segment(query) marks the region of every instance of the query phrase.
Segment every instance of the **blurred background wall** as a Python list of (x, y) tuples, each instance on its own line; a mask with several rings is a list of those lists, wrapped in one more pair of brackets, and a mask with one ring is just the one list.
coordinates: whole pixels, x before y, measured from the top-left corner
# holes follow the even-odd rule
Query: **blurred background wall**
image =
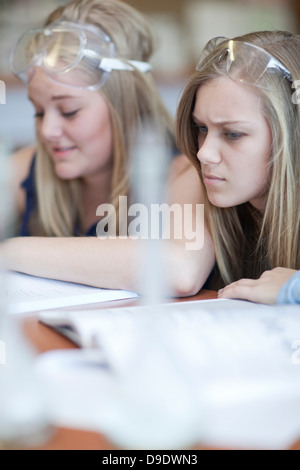
[[(267, 30), (282, 29), (300, 33), (300, 0), (136, 0), (125, 0), (131, 5), (145, 13), (151, 23), (156, 40), (156, 49), (152, 62), (155, 72), (155, 77), (163, 99), (170, 111), (174, 116), (180, 95), (188, 76), (193, 71), (201, 50), (206, 41), (215, 36), (232, 36), (256, 30)], [(30, 28), (41, 25), (45, 18), (56, 6), (67, 3), (67, 0), (0, 0), (0, 78), (6, 85), (6, 97), (5, 104), (0, 104), (0, 133), (10, 138), (14, 149), (34, 142), (34, 130), (33, 109), (26, 96), (26, 88), (11, 76), (8, 65), (9, 52), (20, 34)]]

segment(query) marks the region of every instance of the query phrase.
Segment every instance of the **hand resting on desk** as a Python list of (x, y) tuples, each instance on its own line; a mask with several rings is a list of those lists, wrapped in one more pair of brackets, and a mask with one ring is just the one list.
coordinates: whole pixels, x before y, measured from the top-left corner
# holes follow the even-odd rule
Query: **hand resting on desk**
[(259, 279), (242, 279), (228, 285), (219, 291), (218, 296), (221, 298), (231, 298), (242, 299), (262, 303), (271, 304), (275, 303), (279, 292), (281, 288), (296, 272), (296, 270), (278, 267), (272, 270), (263, 272)]

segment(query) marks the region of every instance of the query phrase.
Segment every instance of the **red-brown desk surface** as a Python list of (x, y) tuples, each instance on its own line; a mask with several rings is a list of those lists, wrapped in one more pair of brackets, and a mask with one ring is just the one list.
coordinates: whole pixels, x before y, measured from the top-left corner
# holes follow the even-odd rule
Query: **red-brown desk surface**
[[(57, 428), (53, 436), (48, 443), (37, 449), (46, 450), (119, 450), (105, 436), (92, 432), (63, 428)], [(73, 349), (77, 347), (70, 341), (51, 329), (38, 322), (35, 316), (24, 319), (23, 323), (25, 335), (29, 339), (36, 349), (38, 353), (59, 349)], [(202, 290), (194, 297), (178, 299), (175, 301), (200, 300), (211, 299), (217, 297), (217, 293), (213, 291)], [(133, 301), (119, 301), (108, 304), (109, 306), (118, 307), (128, 303)], [(300, 440), (292, 446), (292, 449), (300, 450)], [(206, 447), (197, 446), (193, 449), (205, 449), (210, 450)], [(91, 309), (96, 307), (96, 306), (87, 306)], [(97, 306), (98, 307), (104, 308), (103, 304)]]

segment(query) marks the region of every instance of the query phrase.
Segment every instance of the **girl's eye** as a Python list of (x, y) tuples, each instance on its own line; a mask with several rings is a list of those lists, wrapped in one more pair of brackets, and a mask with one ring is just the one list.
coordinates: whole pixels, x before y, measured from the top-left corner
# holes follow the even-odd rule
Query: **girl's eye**
[[(70, 112), (65, 112), (61, 111), (61, 115), (65, 118), (70, 118), (74, 116), (78, 113), (79, 110), (75, 110)], [(35, 118), (42, 118), (44, 117), (44, 113), (42, 112), (36, 112), (34, 115)]]
[(80, 110), (75, 109), (77, 110), (75, 110), (71, 112), (62, 112), (62, 116), (66, 118), (69, 118), (75, 116), (78, 112)]
[(207, 133), (208, 129), (207, 126), (199, 124), (200, 123), (194, 122), (192, 123), (194, 124), (192, 124), (195, 129), (197, 129), (198, 133), (200, 134)]
[(201, 125), (194, 123), (194, 125), (193, 125), (196, 129), (199, 135), (200, 134), (205, 134), (209, 131), (208, 130), (207, 126)]
[(198, 130), (200, 134), (202, 134), (207, 133), (207, 129), (208, 130), (206, 126), (198, 126)]
[(237, 140), (242, 137), (243, 134), (238, 132), (225, 132), (225, 136), (228, 137), (229, 140)]

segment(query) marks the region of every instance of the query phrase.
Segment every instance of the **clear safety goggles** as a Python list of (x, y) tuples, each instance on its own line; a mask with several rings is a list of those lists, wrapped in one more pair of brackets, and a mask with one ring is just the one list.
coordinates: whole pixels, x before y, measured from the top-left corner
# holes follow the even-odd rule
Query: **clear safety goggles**
[(286, 78), (289, 82), (294, 83), (290, 72), (282, 63), (262, 48), (253, 44), (245, 42), (232, 40), (224, 37), (216, 37), (208, 42), (201, 53), (199, 61), (196, 68), (197, 71), (201, 71), (212, 62), (217, 64), (224, 60), (226, 61), (226, 72), (230, 78), (236, 81), (266, 89), (270, 88), (270, 83), (267, 79), (266, 73), (280, 73), (281, 78)]
[(107, 34), (100, 29), (90, 25), (64, 21), (62, 22), (54, 23), (42, 29), (36, 29), (28, 31), (20, 37), (12, 51), (10, 58), (10, 66), (12, 71), (20, 80), (26, 84), (30, 82), (34, 74), (36, 67), (42, 67), (49, 77), (60, 84), (72, 87), (94, 90), (103, 86), (112, 70), (123, 70), (132, 71), (137, 69), (143, 73), (150, 71), (152, 66), (146, 62), (116, 58), (115, 45)]

